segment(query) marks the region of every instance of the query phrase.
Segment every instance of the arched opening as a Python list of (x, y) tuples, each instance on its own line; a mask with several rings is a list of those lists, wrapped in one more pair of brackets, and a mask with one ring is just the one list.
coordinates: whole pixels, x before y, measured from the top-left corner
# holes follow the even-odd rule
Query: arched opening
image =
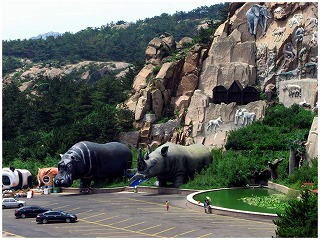
[(216, 86), (213, 90), (213, 103), (215, 104), (226, 103), (227, 105), (228, 101), (228, 91), (224, 86), (220, 85), (218, 86)]
[(251, 102), (253, 102), (259, 100), (259, 93), (257, 89), (255, 87), (251, 86), (248, 86), (244, 88), (242, 92), (242, 96), (243, 100), (242, 104), (245, 105)]
[(235, 102), (236, 102), (237, 105), (241, 105), (242, 103), (242, 87), (239, 81), (238, 80), (234, 80), (234, 82), (233, 82), (228, 90), (228, 95), (229, 99), (228, 103)]

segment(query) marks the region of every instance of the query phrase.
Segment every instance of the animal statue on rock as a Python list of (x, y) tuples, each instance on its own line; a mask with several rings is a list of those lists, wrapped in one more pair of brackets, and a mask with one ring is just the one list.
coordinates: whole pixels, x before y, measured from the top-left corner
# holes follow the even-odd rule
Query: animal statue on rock
[(61, 155), (61, 159), (58, 165), (58, 174), (56, 175), (54, 183), (56, 187), (70, 187), (75, 179), (80, 179), (80, 188), (86, 188), (90, 187), (91, 181), (97, 182), (97, 181), (106, 179), (110, 180), (123, 176), (126, 169), (131, 167), (132, 159), (132, 155), (130, 149), (124, 144), (117, 142), (113, 142), (102, 144), (86, 141), (82, 141), (72, 146), (65, 154)]
[(207, 125), (207, 130), (211, 130), (212, 132), (212, 127), (216, 133), (217, 126), (219, 129), (220, 127), (220, 131), (222, 131), (221, 128), (221, 126), (223, 123), (222, 119), (223, 118), (219, 117), (218, 118), (213, 120), (209, 120), (208, 124)]
[(281, 89), (284, 91), (286, 91), (287, 89), (289, 97), (300, 97), (301, 95), (301, 87), (299, 85), (293, 84), (287, 84)]
[(257, 31), (257, 27), (258, 23), (259, 23), (262, 29), (262, 35), (263, 37), (266, 33), (267, 26), (269, 17), (268, 14), (267, 7), (262, 5), (254, 4), (247, 12), (246, 14), (248, 26), (250, 34), (255, 35), (256, 37)]
[(243, 112), (249, 112), (245, 109), (237, 109), (235, 115), (235, 125), (237, 125), (239, 121), (239, 120), (241, 117)]
[(138, 163), (138, 171), (129, 181), (131, 183), (138, 179), (146, 179), (154, 177), (157, 177), (160, 187), (167, 186), (170, 181), (173, 187), (178, 187), (193, 177), (196, 172), (199, 172), (206, 167), (212, 162), (212, 155), (208, 148), (201, 144), (195, 144), (187, 146), (184, 146), (168, 142), (154, 150), (153, 152), (148, 151), (144, 158), (139, 150)]
[(247, 125), (253, 122), (256, 118), (256, 114), (253, 112), (242, 111), (240, 114), (240, 116), (242, 119), (242, 125)]

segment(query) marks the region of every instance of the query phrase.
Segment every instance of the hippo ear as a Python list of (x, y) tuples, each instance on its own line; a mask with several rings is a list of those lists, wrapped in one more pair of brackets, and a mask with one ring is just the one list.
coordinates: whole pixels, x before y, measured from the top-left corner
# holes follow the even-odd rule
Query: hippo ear
[(162, 156), (166, 156), (167, 155), (169, 146), (166, 146), (161, 149), (161, 154)]

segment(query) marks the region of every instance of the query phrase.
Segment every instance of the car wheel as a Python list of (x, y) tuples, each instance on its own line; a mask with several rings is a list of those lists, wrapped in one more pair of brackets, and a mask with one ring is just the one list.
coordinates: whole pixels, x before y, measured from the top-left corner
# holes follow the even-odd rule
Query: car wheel
[(43, 219), (42, 222), (44, 224), (46, 224), (48, 222), (47, 219)]
[(5, 207), (3, 204), (2, 206), (3, 210)]
[(25, 214), (21, 214), (21, 218), (25, 218), (27, 216)]
[(19, 204), (18, 206), (19, 208), (23, 206), (23, 204)]
[(66, 218), (66, 221), (65, 219), (66, 223), (70, 223), (71, 222), (70, 218)]

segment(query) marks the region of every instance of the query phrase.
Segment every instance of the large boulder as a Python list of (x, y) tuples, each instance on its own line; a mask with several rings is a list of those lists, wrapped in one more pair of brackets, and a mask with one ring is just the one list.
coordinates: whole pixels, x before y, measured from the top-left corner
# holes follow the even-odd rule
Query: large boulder
[(141, 89), (145, 88), (147, 85), (147, 79), (151, 77), (153, 73), (154, 66), (151, 64), (146, 64), (140, 72), (136, 76), (133, 83), (133, 88), (135, 91), (139, 91)]
[(173, 36), (167, 33), (165, 33), (158, 37), (153, 38), (149, 43), (147, 48), (145, 52), (146, 56), (146, 63), (150, 63), (154, 65), (158, 65), (164, 57), (168, 57), (167, 56), (176, 49), (176, 44), (175, 40)]

